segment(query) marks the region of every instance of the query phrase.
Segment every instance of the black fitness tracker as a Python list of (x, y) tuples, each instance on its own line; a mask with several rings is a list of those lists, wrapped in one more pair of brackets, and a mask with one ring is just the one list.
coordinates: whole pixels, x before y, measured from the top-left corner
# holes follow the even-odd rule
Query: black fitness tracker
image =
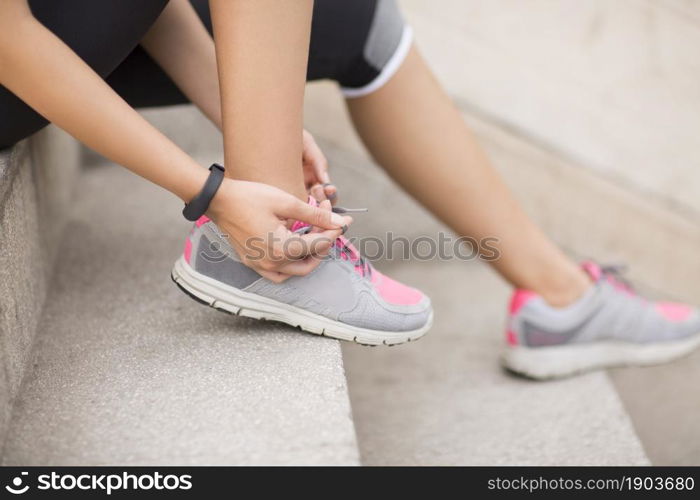
[(210, 173), (201, 191), (188, 203), (186, 203), (182, 213), (185, 218), (190, 221), (195, 221), (205, 214), (208, 209), (212, 199), (219, 188), (224, 178), (225, 167), (215, 163), (209, 168)]

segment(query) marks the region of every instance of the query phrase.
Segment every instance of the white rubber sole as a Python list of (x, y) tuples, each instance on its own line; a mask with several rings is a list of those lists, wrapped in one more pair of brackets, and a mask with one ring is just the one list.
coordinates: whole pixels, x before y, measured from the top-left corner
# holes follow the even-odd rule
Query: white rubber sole
[(333, 320), (302, 309), (232, 287), (197, 272), (182, 257), (176, 261), (171, 274), (173, 281), (186, 293), (199, 302), (222, 311), (251, 318), (283, 322), (307, 332), (332, 338), (367, 345), (395, 345), (416, 340), (422, 337), (432, 327), (433, 317), (432, 311), (426, 325), (417, 330), (400, 332), (373, 330), (356, 327)]
[(635, 344), (615, 341), (533, 348), (521, 346), (507, 346), (502, 356), (502, 363), (507, 369), (534, 379), (560, 378), (598, 369), (623, 366), (645, 366), (665, 363), (688, 354), (700, 346), (700, 333), (681, 340), (648, 344)]

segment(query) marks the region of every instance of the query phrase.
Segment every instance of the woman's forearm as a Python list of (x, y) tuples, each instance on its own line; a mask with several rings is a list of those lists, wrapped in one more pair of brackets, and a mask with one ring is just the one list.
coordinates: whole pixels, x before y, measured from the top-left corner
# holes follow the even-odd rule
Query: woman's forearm
[[(189, 0), (170, 0), (167, 6), (142, 40), (141, 45), (189, 99), (221, 130), (222, 126), (222, 115), (215, 47), (214, 42)], [(313, 193), (319, 200), (328, 197), (335, 198), (337, 189), (331, 182), (328, 172), (327, 160), (309, 132), (304, 132), (302, 143), (303, 149), (302, 167), (304, 172), (304, 179), (307, 189), (315, 185)], [(272, 178), (268, 178), (267, 183), (276, 184)], [(316, 184), (326, 185), (321, 187)]]
[(0, 83), (43, 116), (101, 154), (188, 201), (198, 193), (208, 172), (152, 126), (116, 94), (100, 77), (57, 37), (33, 18), (25, 2), (14, 0), (2, 0), (0, 7)]
[(302, 151), (303, 101), (313, 4), (312, 0), (281, 1), (277, 0), (210, 0), (221, 90), (225, 153), (227, 172), (236, 178), (272, 184), (302, 199), (307, 198), (300, 166)]

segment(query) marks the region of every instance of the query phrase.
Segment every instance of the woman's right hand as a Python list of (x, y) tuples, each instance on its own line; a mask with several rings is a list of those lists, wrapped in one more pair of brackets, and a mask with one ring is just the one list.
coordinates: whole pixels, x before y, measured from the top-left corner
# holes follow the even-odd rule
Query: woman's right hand
[[(207, 214), (227, 236), (230, 244), (235, 249), (243, 263), (265, 277), (275, 282), (280, 282), (293, 275), (305, 275), (312, 271), (320, 262), (319, 258), (325, 255), (338, 237), (346, 230), (353, 219), (330, 212), (330, 203), (324, 203), (323, 207), (314, 207), (279, 189), (262, 183), (234, 180), (226, 178), (222, 183), (211, 203)], [(289, 229), (290, 222), (297, 219), (319, 229), (304, 235), (293, 234)]]

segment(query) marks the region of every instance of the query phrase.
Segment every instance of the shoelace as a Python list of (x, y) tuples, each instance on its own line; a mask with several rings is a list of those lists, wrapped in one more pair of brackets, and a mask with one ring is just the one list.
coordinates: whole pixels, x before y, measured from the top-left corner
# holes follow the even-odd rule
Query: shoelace
[[(357, 273), (364, 277), (371, 277), (372, 273), (372, 265), (364, 259), (353, 245), (345, 237), (341, 236), (335, 240), (334, 247), (338, 252), (341, 259), (346, 260), (354, 264), (354, 268)], [(332, 212), (342, 214), (367, 212), (368, 208), (349, 208), (337, 206), (332, 208)], [(311, 226), (305, 226), (296, 230), (295, 233), (300, 234), (306, 234), (311, 230)]]
[(344, 237), (340, 235), (335, 242), (335, 248), (337, 248), (342, 259), (347, 260), (354, 264), (354, 268), (357, 273), (364, 277), (371, 277), (372, 273), (372, 265), (364, 259), (353, 245)]
[(624, 264), (611, 264), (607, 265), (601, 265), (600, 267), (602, 275), (610, 282), (619, 289), (635, 295), (637, 294), (635, 288), (631, 283), (624, 275), (627, 271), (627, 266)]

